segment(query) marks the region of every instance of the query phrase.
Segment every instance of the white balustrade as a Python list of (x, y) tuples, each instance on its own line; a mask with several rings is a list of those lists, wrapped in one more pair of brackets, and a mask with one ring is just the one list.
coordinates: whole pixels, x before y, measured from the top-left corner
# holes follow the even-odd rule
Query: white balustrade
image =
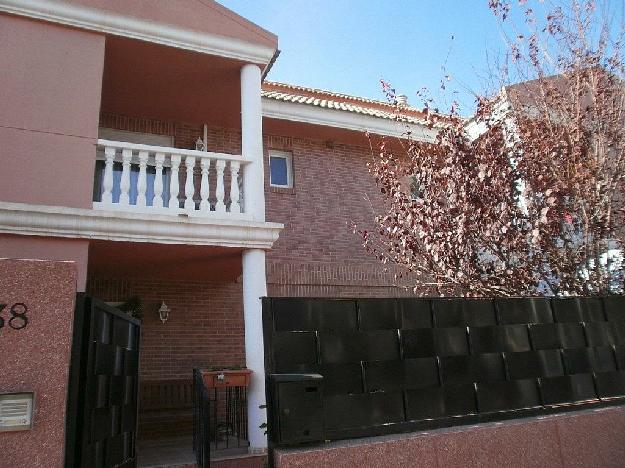
[(194, 194), (195, 190), (194, 183), (194, 179), (195, 157), (191, 156), (186, 156), (185, 159), (186, 174), (185, 181), (185, 196), (184, 209), (191, 212), (195, 210), (195, 203), (193, 199)]
[(239, 181), (239, 177), (240, 163), (237, 161), (230, 161), (231, 179), (230, 197), (231, 201), (230, 212), (233, 213), (241, 213), (240, 196)]
[(200, 211), (205, 212), (210, 211), (209, 192), (210, 192), (209, 181), (210, 160), (204, 158), (201, 162), (201, 188), (200, 192), (201, 198), (200, 207)]
[(122, 148), (122, 171), (120, 183), (120, 188), (119, 205), (129, 205), (130, 176), (132, 155), (132, 151), (127, 148)]
[[(94, 202), (94, 209), (117, 210), (134, 212), (226, 218), (252, 218), (251, 214), (243, 212), (240, 187), (242, 183), (240, 179), (245, 176), (244, 166), (250, 163), (243, 156), (138, 144), (99, 139), (98, 144), (97, 159), (104, 162), (104, 167), (98, 166), (96, 176), (100, 186), (100, 196)], [(180, 184), (180, 176), (184, 180), (182, 188)], [(199, 195), (199, 199), (193, 198)]]
[(113, 177), (113, 168), (116, 150), (114, 147), (105, 147), (105, 168), (102, 187), (103, 191), (102, 196), (102, 203), (112, 204)]
[(226, 162), (222, 160), (217, 160), (216, 163), (217, 178), (216, 197), (215, 211), (220, 212), (225, 212), (226, 208), (224, 202), (224, 171)]
[(148, 152), (143, 150), (144, 151), (139, 151), (139, 175), (137, 185), (137, 206), (146, 206), (147, 204), (146, 194), (147, 184), (147, 177), (146, 170), (148, 158)]
[(161, 152), (157, 152), (155, 156), (155, 161), (156, 165), (155, 169), (154, 190), (154, 194), (152, 204), (152, 206), (159, 208), (165, 207), (165, 201), (163, 197), (163, 165), (165, 158), (165, 154)]
[(168, 208), (175, 214), (177, 214), (179, 209), (179, 167), (181, 160), (181, 156), (176, 154), (177, 155), (171, 155), (170, 160), (171, 165), (170, 188), (170, 195)]

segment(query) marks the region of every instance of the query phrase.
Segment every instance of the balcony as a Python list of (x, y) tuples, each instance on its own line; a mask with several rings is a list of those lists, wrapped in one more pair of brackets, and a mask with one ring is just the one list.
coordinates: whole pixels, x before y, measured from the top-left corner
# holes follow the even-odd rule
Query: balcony
[(94, 210), (101, 210), (156, 214), (167, 216), (185, 216), (217, 219), (248, 220), (254, 219), (253, 213), (246, 210), (244, 195), (241, 189), (245, 175), (245, 168), (251, 161), (237, 155), (146, 145), (100, 139), (98, 143), (93, 206)]
[(9, 151), (18, 152), (22, 157), (8, 158), (14, 162), (5, 168), (9, 181), (19, 180), (12, 190), (5, 189), (0, 198), (0, 234), (104, 241), (125, 242), (245, 249), (271, 249), (283, 225), (265, 221), (265, 214), (261, 100), (260, 93), (261, 72), (259, 65), (120, 37), (107, 37), (101, 88), (100, 115), (139, 116), (162, 122), (181, 122), (198, 129), (204, 125), (240, 133), (241, 145), (233, 145), (233, 154), (216, 153), (178, 148), (173, 146), (192, 146), (192, 141), (177, 141), (173, 134), (169, 142), (150, 139), (144, 141), (127, 138), (119, 133), (101, 133), (102, 125), (77, 132), (87, 138), (59, 136), (68, 132), (63, 130), (45, 143), (38, 141), (32, 148), (20, 140), (10, 139)]
[(98, 139), (97, 146), (92, 209), (4, 202), (0, 206), (0, 233), (112, 241), (214, 246), (238, 248), (271, 248), (283, 225), (264, 221), (264, 201), (260, 204), (246, 198), (243, 189), (246, 177), (252, 177), (254, 168), (251, 160), (240, 155), (200, 151)]

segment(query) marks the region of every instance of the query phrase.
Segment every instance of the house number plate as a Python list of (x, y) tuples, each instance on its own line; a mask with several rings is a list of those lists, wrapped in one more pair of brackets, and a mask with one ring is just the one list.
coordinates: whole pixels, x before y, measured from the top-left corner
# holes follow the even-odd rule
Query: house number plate
[(5, 326), (14, 330), (21, 330), (27, 327), (29, 321), (28, 316), (28, 308), (26, 304), (22, 303), (16, 303), (12, 304), (0, 303), (0, 329), (4, 328)]
[(9, 431), (29, 430), (32, 426), (33, 393), (14, 393), (12, 394), (0, 394), (0, 432)]

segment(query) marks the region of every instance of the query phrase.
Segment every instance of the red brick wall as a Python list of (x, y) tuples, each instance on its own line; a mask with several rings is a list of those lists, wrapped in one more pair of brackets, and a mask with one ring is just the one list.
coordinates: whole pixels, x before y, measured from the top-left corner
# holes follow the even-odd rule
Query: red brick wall
[(286, 150), (292, 152), (294, 183), (293, 189), (266, 188), (267, 220), (285, 224), (285, 228), (267, 256), (268, 284), (269, 294), (275, 296), (389, 297), (412, 295), (411, 288), (397, 287), (410, 284), (405, 280), (396, 280), (393, 268), (386, 268), (363, 249), (361, 237), (353, 232), (354, 227), (371, 229), (375, 215), (381, 213), (383, 205), (373, 178), (368, 172), (366, 164), (371, 156), (369, 148), (320, 140), (271, 136), (265, 136), (265, 151), (273, 149)]
[[(123, 302), (132, 296), (140, 296), (143, 306), (140, 377), (145, 380), (178, 379), (192, 378), (192, 367), (239, 366), (245, 364), (243, 314), (242, 309), (242, 288), (240, 283), (201, 283), (154, 280), (90, 278), (87, 288), (89, 294), (108, 302)], [(169, 320), (164, 324), (159, 321), (157, 312), (162, 300), (171, 308)]]
[[(361, 237), (353, 233), (353, 225), (370, 228), (375, 215), (381, 208), (381, 201), (373, 179), (366, 168), (367, 161), (371, 156), (369, 148), (328, 141), (323, 136), (323, 129), (319, 126), (319, 139), (298, 138), (287, 135), (265, 135), (266, 219), (270, 221), (283, 223), (285, 227), (274, 247), (267, 255), (268, 293), (274, 296), (289, 296), (380, 297), (413, 295), (411, 289), (397, 286), (410, 286), (406, 279), (397, 281), (377, 260), (363, 250)], [(176, 147), (191, 148), (198, 136), (203, 135), (202, 125), (102, 114), (100, 126), (132, 131), (164, 134), (174, 136)], [(269, 188), (268, 153), (270, 149), (286, 150), (293, 153), (294, 188), (290, 189)], [(208, 150), (236, 154), (240, 153), (240, 130), (208, 127)]]
[[(186, 149), (195, 149), (195, 143), (198, 138), (203, 138), (203, 124), (166, 121), (155, 119), (107, 113), (102, 112), (100, 116), (100, 127), (143, 133), (150, 133), (174, 137), (174, 147)], [(210, 151), (237, 154), (241, 154), (240, 132), (214, 127), (208, 127), (208, 146)]]

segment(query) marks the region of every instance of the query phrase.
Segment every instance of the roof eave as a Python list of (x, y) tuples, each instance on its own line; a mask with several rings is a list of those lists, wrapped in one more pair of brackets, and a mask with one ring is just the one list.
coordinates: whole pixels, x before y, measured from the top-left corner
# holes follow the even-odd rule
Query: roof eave
[(347, 130), (373, 133), (378, 135), (405, 138), (410, 137), (421, 141), (434, 142), (437, 131), (425, 124), (410, 123), (335, 109), (324, 108), (313, 105), (280, 101), (263, 96), (262, 103), (263, 117), (273, 119), (339, 128)]

